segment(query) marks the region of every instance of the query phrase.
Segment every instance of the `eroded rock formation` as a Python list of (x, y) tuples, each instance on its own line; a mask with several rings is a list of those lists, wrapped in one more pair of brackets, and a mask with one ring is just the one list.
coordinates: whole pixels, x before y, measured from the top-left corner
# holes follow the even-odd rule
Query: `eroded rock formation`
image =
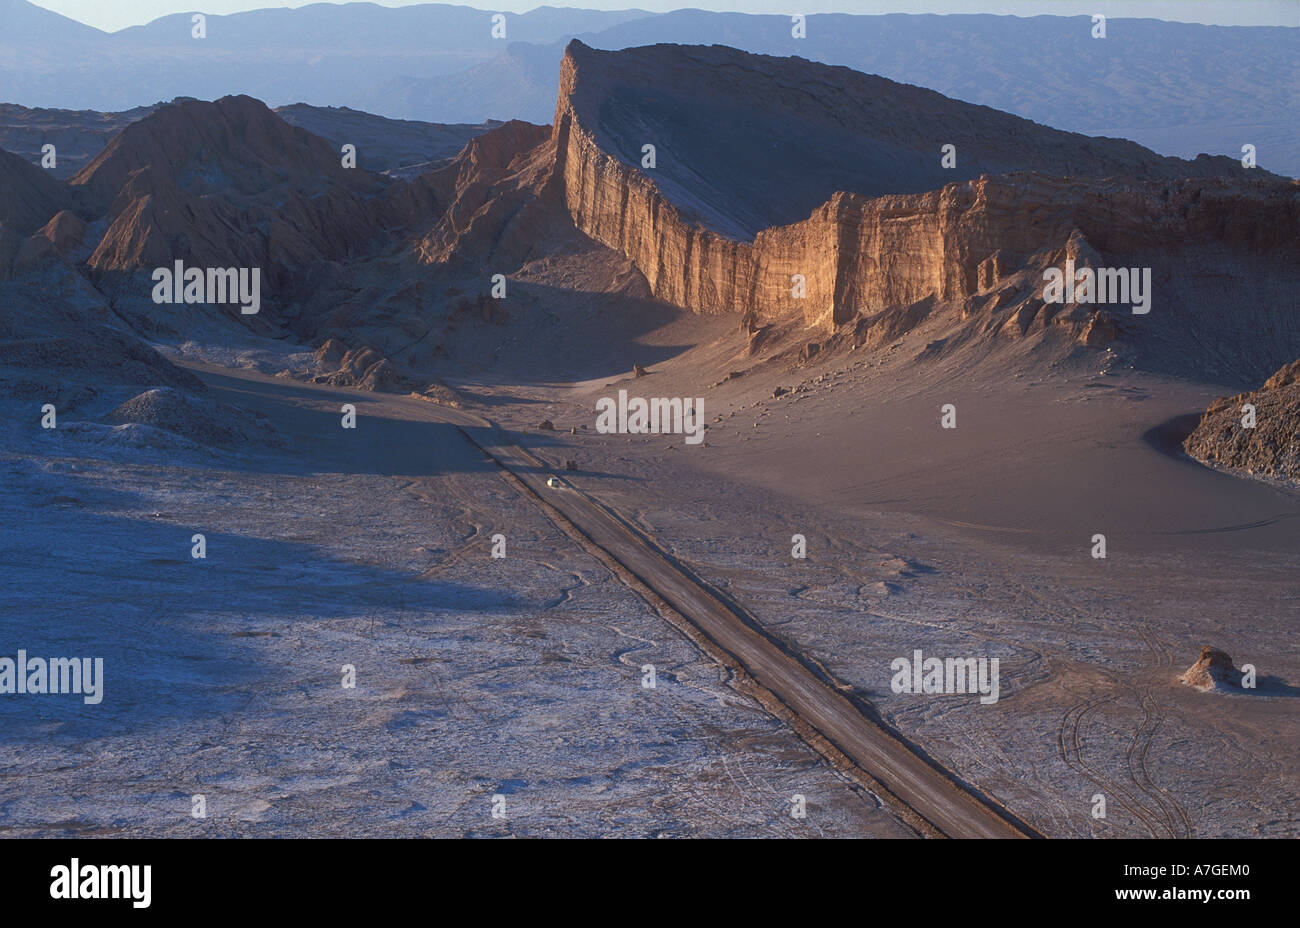
[[(873, 345), (937, 321), (927, 352), (979, 338), (1052, 342), (1070, 353), (1144, 340), (1148, 366), (1195, 366), (1200, 374), (1248, 383), (1300, 352), (1300, 321), (1293, 309), (1300, 254), (1300, 188), (1226, 158), (1167, 159), (1123, 140), (1087, 138), (846, 69), (713, 47), (657, 46), (607, 54), (573, 42), (562, 65), (554, 128), (513, 121), (474, 136), (457, 155), (408, 180), (342, 166), (336, 148), (247, 97), (175, 101), (129, 125), (67, 184), (0, 152), (0, 278), (40, 274), (86, 281), (136, 331), (177, 339), (215, 319), (330, 349), (312, 373), (378, 389), (418, 389), (461, 332), (485, 325), (522, 328), (582, 293), (595, 293), (623, 313), (656, 299), (696, 313), (737, 313), (750, 357), (784, 352), (805, 362), (838, 345)], [(261, 269), (262, 313), (244, 317), (233, 307), (154, 305), (148, 274), (176, 261), (188, 267)], [(1080, 268), (1147, 268), (1158, 285), (1148, 314), (1132, 315), (1127, 306), (1044, 300), (1043, 273), (1068, 261)], [(598, 256), (570, 274), (558, 266), (583, 253)], [(1226, 314), (1243, 305), (1250, 324), (1225, 325)]]
[[(645, 276), (657, 298), (700, 313), (735, 312), (761, 320), (799, 314), (808, 326), (828, 328), (929, 302), (963, 303), (989, 295), (1021, 331), (1056, 314), (1029, 290), (1031, 279), (1073, 241), (1083, 240), (1087, 265), (1127, 256), (1175, 253), (1200, 247), (1295, 260), (1300, 194), (1274, 176), (1250, 175), (1229, 159), (1204, 157), (1193, 162), (1161, 157), (1129, 142), (1076, 136), (890, 81), (794, 59), (774, 59), (726, 49), (660, 46), (608, 54), (574, 41), (563, 62), (554, 130), (556, 164), (567, 208), (580, 231), (627, 256)], [(1073, 320), (1082, 344), (1103, 345), (1117, 334), (1109, 315), (1087, 312)], [(703, 123), (725, 109), (732, 133), (703, 131)], [(940, 144), (955, 143), (958, 169), (940, 168)], [(642, 142), (655, 146), (655, 167), (641, 167)], [(807, 218), (783, 224), (763, 224), (801, 209)], [(1035, 171), (986, 177), (983, 170)], [(1000, 292), (1016, 274), (1016, 293)], [(783, 160), (773, 164), (768, 148), (778, 148)]]

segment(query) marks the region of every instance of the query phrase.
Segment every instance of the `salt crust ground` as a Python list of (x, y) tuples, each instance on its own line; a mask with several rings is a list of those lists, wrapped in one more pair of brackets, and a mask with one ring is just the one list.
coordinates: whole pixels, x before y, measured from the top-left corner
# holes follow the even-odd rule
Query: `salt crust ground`
[[(0, 799), (9, 833), (249, 833), (898, 834), (903, 830), (815, 760), (794, 738), (720, 683), (715, 669), (504, 484), (452, 430), (428, 422), (414, 429), (384, 396), (360, 404), (369, 442), (341, 440), (337, 412), (314, 391), (283, 378), (272, 396), (226, 377), (214, 397), (267, 415), (287, 446), (246, 451), (115, 441), (87, 424), (54, 436), (29, 430), (5, 446), (5, 508), (16, 513), (4, 537), (7, 639), (33, 642), (28, 651), (100, 648), (124, 684), (125, 701), (95, 715), (71, 701), (4, 701), (8, 780)], [(812, 365), (744, 359), (731, 321), (673, 317), (646, 332), (554, 363), (598, 372), (577, 383), (536, 370), (510, 381), (464, 370), (452, 379), (465, 401), (503, 423), (546, 461), (578, 460), (574, 482), (613, 505), (852, 690), (928, 752), (1051, 835), (1297, 835), (1297, 568), (1300, 564), (1300, 497), (1293, 491), (1208, 470), (1170, 447), (1168, 427), (1226, 390), (1126, 371), (941, 357), (918, 366), (925, 331), (868, 355), (838, 354)], [(675, 437), (596, 436), (593, 401), (622, 387), (638, 395), (706, 396), (707, 444), (691, 448)], [(888, 663), (918, 647), (932, 655), (1000, 657), (1003, 695), (998, 704), (891, 693)], [(1257, 666), (1262, 685), (1251, 695), (1198, 694), (1175, 680), (1205, 643)], [(269, 373), (306, 364), (302, 350), (250, 344), (223, 361)], [(647, 701), (638, 681), (640, 663), (655, 663), (673, 702)], [(500, 791), (520, 813), (503, 824), (486, 817), (487, 797)], [(188, 560), (189, 534), (206, 528), (211, 556), (201, 565)], [(799, 790), (818, 813), (796, 826), (784, 802)], [(487, 560), (488, 536), (500, 529), (511, 539), (507, 562)], [(186, 817), (201, 785), (214, 812), (204, 824)], [(959, 429), (938, 429), (939, 405), (957, 404)], [(358, 690), (338, 687), (339, 665), (359, 666)], [(808, 560), (788, 557), (793, 532), (808, 536)], [(1107, 560), (1089, 557), (1092, 534), (1107, 534)], [(203, 360), (214, 351), (196, 342), (172, 353)], [(1107, 819), (1090, 815), (1097, 792), (1107, 796)], [(651, 374), (627, 376), (638, 355)]]
[[(362, 419), (363, 431), (343, 433), (337, 415), (280, 404), (271, 411), (297, 451), (209, 449), (153, 433), (154, 443), (105, 437), (102, 425), (11, 435), (0, 455), (6, 529), (0, 537), (0, 579), (7, 593), (0, 615), (6, 654), (104, 657), (105, 700), (91, 707), (73, 695), (0, 697), (0, 835), (225, 835), (903, 836), (910, 833), (762, 711), (724, 685), (720, 670), (527, 503), (454, 432), (442, 430), (401, 446), (404, 425)], [(506, 533), (509, 558), (490, 560), (488, 535)], [(789, 799), (797, 792), (807, 796), (808, 818), (791, 819)], [(206, 534), (207, 560), (190, 559), (192, 533)], [(490, 796), (506, 795), (506, 820), (490, 818)], [(641, 689), (641, 667), (656, 665), (658, 689)], [(206, 796), (207, 819), (190, 817), (194, 794)], [(356, 689), (341, 687), (343, 664), (357, 667)], [(4, 411), (18, 422), (27, 408)]]
[[(679, 323), (647, 338), (644, 351), (695, 341), (697, 347), (650, 366), (648, 377), (604, 376), (581, 383), (486, 384), (467, 371), (461, 382), (549, 462), (576, 459), (583, 471), (574, 481), (633, 519), (650, 536), (738, 600), (773, 631), (823, 666), (944, 764), (983, 787), (1048, 834), (1068, 836), (1293, 836), (1300, 834), (1299, 645), (1300, 493), (1207, 469), (1180, 452), (1167, 432), (1228, 389), (1131, 372), (996, 356), (983, 364), (966, 357), (916, 363), (928, 337), (921, 331), (873, 354), (847, 352), (808, 366), (743, 358), (738, 337), (708, 321)], [(705, 446), (686, 446), (679, 436), (597, 435), (594, 400), (620, 389), (639, 396), (703, 396), (710, 426)], [(928, 655), (999, 657), (1003, 697), (991, 707), (969, 698), (893, 694), (889, 662), (917, 648)], [(1176, 681), (1205, 643), (1223, 649), (1262, 675), (1257, 691), (1229, 696), (1198, 693)], [(789, 557), (794, 533), (808, 537), (808, 560)], [(958, 408), (957, 430), (938, 427), (945, 402)], [(1092, 535), (1107, 534), (1108, 558), (1091, 558)], [(1095, 794), (1107, 796), (1107, 819), (1091, 817)], [(534, 430), (542, 417), (554, 421), (554, 433)], [(717, 384), (725, 369), (744, 374)], [(777, 386), (795, 391), (773, 400)]]

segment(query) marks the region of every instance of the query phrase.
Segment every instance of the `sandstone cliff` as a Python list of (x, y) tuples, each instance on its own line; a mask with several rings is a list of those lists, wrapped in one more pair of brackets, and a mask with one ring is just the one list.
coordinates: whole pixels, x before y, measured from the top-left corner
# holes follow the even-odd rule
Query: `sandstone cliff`
[[(554, 129), (575, 148), (559, 151), (562, 159), (588, 142), (618, 163), (642, 171), (645, 144), (655, 145), (655, 166), (642, 172), (681, 214), (728, 238), (749, 240), (761, 229), (800, 221), (839, 191), (871, 197), (923, 192), (983, 175), (1027, 171), (1065, 177), (1121, 176), (1134, 180), (1245, 176), (1250, 173), (1230, 158), (1205, 156), (1194, 161), (1163, 157), (1127, 140), (1098, 138), (1052, 129), (998, 110), (951, 99), (933, 91), (803, 59), (755, 55), (724, 47), (657, 45), (604, 53), (575, 40), (569, 44), (561, 68)], [(943, 147), (952, 145), (950, 162), (943, 159)]]
[[(1020, 329), (1051, 321), (1058, 310), (1034, 296), (1034, 279), (1075, 240), (1088, 264), (1195, 266), (1209, 255), (1220, 265), (1264, 255), (1294, 265), (1300, 219), (1298, 188), (1270, 175), (1250, 174), (1228, 158), (1166, 159), (1129, 142), (1072, 135), (906, 85), (795, 59), (774, 59), (721, 48), (661, 46), (610, 53), (596, 51), (574, 41), (564, 57), (553, 134), (565, 205), (580, 231), (626, 255), (645, 276), (657, 298), (700, 313), (738, 313), (762, 320), (795, 315), (820, 331), (927, 303), (954, 304), (963, 315), (990, 306)], [(1087, 308), (1068, 317), (1081, 341), (1091, 344), (1100, 314)], [(1154, 319), (1183, 309), (1186, 288), (1164, 286)], [(940, 168), (940, 145), (956, 144), (957, 169)], [(1279, 323), (1287, 343), (1300, 344), (1293, 314)], [(656, 167), (641, 168), (642, 143), (655, 145)], [(984, 170), (1038, 172), (985, 177)], [(771, 222), (802, 210), (800, 221)], [(1286, 288), (1268, 283), (1260, 298)]]

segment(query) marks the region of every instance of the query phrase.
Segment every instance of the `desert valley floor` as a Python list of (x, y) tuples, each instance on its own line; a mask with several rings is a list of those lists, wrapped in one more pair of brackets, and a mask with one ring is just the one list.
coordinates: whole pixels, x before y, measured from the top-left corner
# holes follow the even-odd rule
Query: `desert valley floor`
[[(36, 433), (4, 453), (6, 619), (35, 653), (104, 653), (115, 698), (107, 716), (55, 701), (6, 730), (0, 802), (8, 834), (218, 834), (913, 835), (889, 806), (835, 771), (559, 527), (426, 399), (339, 390), (272, 375), (311, 363), (312, 353), (252, 339), (242, 352), (181, 345), (171, 355), (204, 377), (220, 402), (259, 414), (274, 444), (223, 453), (143, 428)], [(1216, 391), (1123, 371), (1020, 374), (1005, 365), (908, 365), (925, 335), (800, 366), (762, 365), (717, 384), (718, 364), (744, 344), (732, 321), (669, 314), (657, 328), (612, 346), (581, 381), (449, 379), (464, 406), (486, 416), (579, 489), (613, 507), (945, 767), (1049, 836), (1294, 836), (1300, 782), (1293, 719), (1300, 657), (1287, 625), (1297, 605), (1300, 499), (1294, 490), (1213, 471), (1185, 457), (1160, 430), (1203, 407)], [(705, 397), (707, 441), (691, 447), (675, 436), (596, 435), (594, 397), (631, 384), (644, 393)], [(893, 694), (888, 663), (914, 650), (1001, 657), (1001, 700)], [(1252, 694), (1199, 693), (1176, 680), (1206, 643), (1259, 668), (1260, 688)], [(357, 405), (357, 430), (339, 428), (341, 403)], [(629, 353), (662, 359), (633, 379)], [(206, 533), (207, 560), (190, 559), (190, 536)], [(959, 428), (939, 428), (942, 404), (957, 405)], [(1108, 558), (1090, 557), (1090, 538), (1107, 533)], [(790, 558), (792, 534), (807, 536), (807, 560)], [(356, 689), (339, 687), (341, 665), (357, 667)], [(491, 818), (490, 797), (505, 795), (509, 817)], [(507, 536), (508, 557), (489, 557), (495, 533)], [(202, 794), (210, 818), (191, 818), (191, 796)], [(789, 816), (793, 795), (806, 796), (807, 818)], [(643, 664), (657, 667), (657, 688), (641, 687)], [(1095, 793), (1108, 797), (1107, 818), (1091, 816)], [(46, 788), (36, 795), (22, 785), (39, 770)]]

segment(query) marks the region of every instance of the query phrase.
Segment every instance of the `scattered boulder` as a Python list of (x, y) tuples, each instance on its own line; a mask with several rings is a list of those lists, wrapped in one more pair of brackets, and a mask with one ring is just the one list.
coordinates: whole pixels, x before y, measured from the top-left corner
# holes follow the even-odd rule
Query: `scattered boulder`
[(711, 384), (711, 387), (716, 387), (720, 385), (744, 376), (747, 371), (730, 371), (726, 376)]
[(551, 420), (545, 418), (536, 428), (541, 431), (554, 430), (555, 426)]
[(637, 378), (643, 377), (647, 375), (649, 372), (638, 363), (634, 363), (633, 370), (633, 376)]
[(757, 355), (777, 339), (779, 331), (775, 324), (765, 324), (755, 326), (748, 334), (744, 351), (746, 356), (752, 357)]
[(1202, 646), (1199, 659), (1179, 677), (1179, 681), (1201, 691), (1231, 691), (1238, 690), (1242, 673), (1233, 666), (1232, 658), (1226, 652), (1206, 646)]

